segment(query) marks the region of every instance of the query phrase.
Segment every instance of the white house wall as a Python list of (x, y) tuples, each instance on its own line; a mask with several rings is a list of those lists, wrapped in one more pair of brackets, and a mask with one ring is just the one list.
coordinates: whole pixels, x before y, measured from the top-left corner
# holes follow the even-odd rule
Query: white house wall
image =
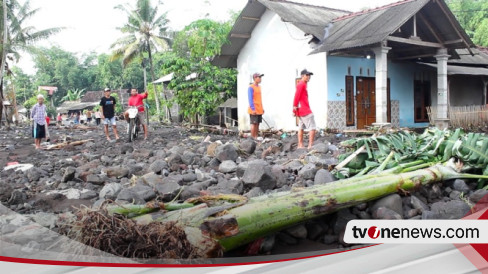
[[(238, 56), (237, 64), (238, 74), (238, 118), (240, 130), (249, 130), (248, 97), (248, 88), (252, 80), (251, 76), (255, 71), (265, 74), (261, 82), (263, 104), (265, 112), (263, 117), (268, 124), (275, 129), (296, 130), (295, 119), (292, 115), (292, 107), (295, 90), (295, 80), (299, 75), (301, 70), (305, 68), (314, 73), (308, 85), (309, 99), (311, 108), (314, 113), (318, 128), (325, 128), (327, 121), (327, 82), (326, 53), (309, 55), (311, 48), (309, 43), (311, 36), (305, 36), (303, 32), (291, 24), (283, 22), (277, 14), (267, 9), (253, 31), (249, 40)], [(263, 121), (260, 128), (267, 129), (267, 124)]]

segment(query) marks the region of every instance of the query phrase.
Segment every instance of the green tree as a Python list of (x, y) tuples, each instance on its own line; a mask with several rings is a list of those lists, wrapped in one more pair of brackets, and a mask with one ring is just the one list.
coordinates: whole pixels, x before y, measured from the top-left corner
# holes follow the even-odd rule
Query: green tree
[[(169, 40), (165, 36), (168, 21), (166, 18), (166, 13), (159, 14), (158, 10), (158, 6), (152, 6), (150, 0), (138, 0), (135, 8), (127, 5), (120, 5), (116, 7), (126, 12), (129, 21), (120, 29), (125, 35), (116, 41), (112, 46), (114, 50), (113, 55), (113, 59), (117, 59), (122, 58), (124, 66), (132, 62), (137, 62), (142, 65), (144, 58), (148, 57), (152, 81), (154, 83), (155, 77), (153, 63), (153, 51), (161, 49), (167, 49), (169, 46)], [(155, 101), (158, 114), (160, 113), (159, 98), (155, 95)]]
[(24, 102), (34, 94), (34, 90), (37, 88), (33, 86), (33, 81), (32, 77), (23, 72), (19, 67), (13, 67), (10, 74), (7, 76), (8, 80), (7, 83), (9, 83), (15, 91), (16, 98), (17, 102)]
[(74, 90), (68, 90), (66, 95), (60, 100), (65, 101), (73, 101), (80, 100), (83, 96), (83, 92), (84, 94), (85, 89), (76, 89)]
[(472, 0), (447, 0), (446, 2), (451, 10), (466, 32), (475, 44), (481, 46), (488, 46), (488, 1)]
[(187, 118), (194, 119), (197, 124), (199, 120), (198, 116), (202, 116), (210, 114), (215, 111), (216, 107), (228, 98), (236, 95), (236, 78), (237, 72), (233, 69), (224, 69), (214, 66), (210, 62), (215, 55), (219, 54), (221, 46), (227, 41), (226, 38), (231, 26), (230, 22), (225, 23), (221, 23), (208, 19), (202, 19), (194, 22), (189, 25), (176, 35), (173, 46), (174, 52), (168, 55), (166, 61), (163, 66), (166, 73), (173, 72), (174, 76), (168, 87), (176, 92), (176, 100), (179, 105), (183, 115)]
[(31, 18), (36, 15), (39, 9), (31, 9), (29, 0), (27, 0), (22, 4), (15, 0), (3, 0), (2, 4), (0, 26), (1, 36), (2, 38), (0, 54), (0, 121), (2, 117), (3, 109), (2, 99), (3, 97), (3, 86), (4, 68), (8, 68), (12, 66), (8, 62), (16, 62), (21, 58), (21, 52), (31, 53), (36, 50), (33, 46), (37, 41), (48, 38), (48, 37), (62, 30), (59, 28), (54, 28), (39, 30), (32, 26), (26, 26), (26, 22)]

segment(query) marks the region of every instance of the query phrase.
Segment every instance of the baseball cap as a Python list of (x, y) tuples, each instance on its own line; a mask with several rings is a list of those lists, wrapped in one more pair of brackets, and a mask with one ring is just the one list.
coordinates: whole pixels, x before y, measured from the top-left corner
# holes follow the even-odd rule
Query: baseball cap
[(312, 75), (314, 74), (306, 69), (305, 69), (301, 71), (301, 75)]
[(264, 74), (258, 73), (254, 73), (253, 75), (253, 79), (257, 77), (261, 77), (265, 75)]
[(109, 88), (105, 88), (104, 91), (111, 91), (111, 89)]

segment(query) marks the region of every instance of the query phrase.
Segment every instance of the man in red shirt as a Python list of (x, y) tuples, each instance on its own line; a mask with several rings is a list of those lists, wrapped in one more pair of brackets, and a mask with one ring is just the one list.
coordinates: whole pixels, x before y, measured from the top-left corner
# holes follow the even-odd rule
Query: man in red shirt
[(303, 134), (304, 130), (309, 131), (309, 142), (308, 149), (312, 148), (315, 135), (316, 126), (313, 113), (310, 108), (308, 97), (307, 84), (310, 80), (312, 73), (304, 69), (301, 73), (302, 80), (296, 85), (296, 91), (293, 104), (293, 114), (299, 118), (298, 144), (298, 148), (304, 148), (303, 141)]
[[(143, 126), (144, 134), (144, 139), (146, 140), (148, 136), (148, 133), (147, 124), (145, 120), (145, 111), (143, 101), (144, 98), (145, 100), (148, 96), (147, 90), (146, 92), (142, 94), (138, 94), (138, 93), (137, 89), (131, 89), (131, 96), (128, 101), (128, 105), (130, 106), (134, 106), (138, 107), (138, 114), (137, 116), (140, 122)], [(124, 114), (124, 116), (127, 122), (129, 121), (128, 113), (127, 110)]]

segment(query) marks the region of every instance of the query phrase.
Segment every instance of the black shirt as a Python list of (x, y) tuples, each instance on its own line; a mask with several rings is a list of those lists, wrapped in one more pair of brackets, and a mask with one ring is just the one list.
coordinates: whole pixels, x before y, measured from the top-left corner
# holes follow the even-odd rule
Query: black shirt
[(100, 105), (103, 109), (103, 114), (105, 118), (109, 118), (110, 119), (114, 117), (115, 113), (115, 108), (116, 100), (114, 97), (110, 96), (109, 98), (103, 97), (101, 98)]

